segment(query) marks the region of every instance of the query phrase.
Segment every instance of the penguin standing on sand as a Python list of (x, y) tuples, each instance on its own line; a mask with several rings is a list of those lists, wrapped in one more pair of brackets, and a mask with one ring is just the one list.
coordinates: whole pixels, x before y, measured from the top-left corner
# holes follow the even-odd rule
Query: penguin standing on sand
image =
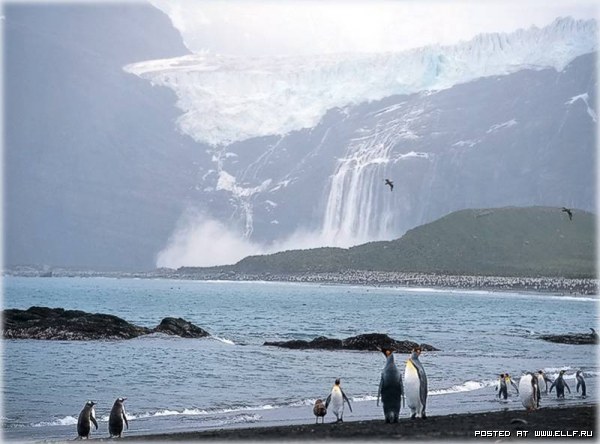
[(498, 394), (498, 398), (502, 398), (506, 401), (508, 396), (508, 391), (506, 383), (505, 374), (503, 373), (504, 374), (500, 374), (499, 380), (495, 390), (499, 392)]
[(110, 413), (108, 426), (109, 428), (109, 433), (111, 438), (115, 436), (120, 438), (122, 434), (123, 430), (124, 423), (128, 430), (128, 423), (123, 402), (128, 398), (119, 397), (114, 403)]
[(350, 410), (352, 413), (352, 408), (349, 400), (343, 391), (340, 386), (340, 379), (338, 378), (335, 383), (329, 395), (326, 400), (325, 406), (326, 410), (329, 406), (330, 402), (332, 406), (331, 409), (336, 417), (336, 422), (343, 422), (344, 401), (347, 403)]
[(418, 417), (426, 420), (426, 405), (428, 390), (427, 376), (419, 358), (421, 351), (421, 347), (417, 347), (412, 350), (410, 358), (406, 361), (405, 375), (404, 377), (407, 403), (412, 412), (411, 419)]
[(579, 389), (581, 388), (581, 393), (583, 398), (587, 397), (586, 396), (586, 384), (581, 370), (577, 370), (576, 375), (577, 384), (576, 388), (576, 392), (579, 393)]
[(316, 424), (318, 424), (318, 418), (321, 417), (322, 419), (322, 423), (324, 423), (324, 418), (327, 412), (327, 409), (322, 399), (317, 399), (315, 402), (313, 409), (313, 412), (316, 417)]
[(96, 403), (92, 401), (87, 401), (79, 415), (77, 425), (78, 438), (84, 438), (88, 439), (91, 431), (91, 424), (93, 423), (97, 431), (98, 425), (95, 416), (95, 411), (94, 406)]
[(401, 400), (403, 396), (403, 383), (401, 373), (394, 361), (393, 351), (390, 349), (380, 349), (386, 357), (386, 363), (382, 371), (378, 390), (377, 405), (379, 405), (380, 397), (382, 401), (385, 423), (398, 423), (401, 406)]
[(549, 391), (551, 393), (553, 388), (556, 387), (557, 398), (561, 398), (564, 399), (564, 392), (565, 386), (569, 392), (570, 393), (571, 393), (570, 389), (563, 377), (563, 376), (565, 372), (564, 370), (560, 370), (559, 375), (556, 379), (552, 384)]
[(539, 406), (539, 389), (537, 377), (536, 377), (531, 373), (528, 372), (521, 377), (519, 384), (519, 396), (524, 407), (529, 411), (536, 410)]
[(548, 387), (549, 389), (548, 383), (552, 384), (553, 382), (545, 373), (543, 370), (539, 370), (535, 375), (537, 376), (538, 381), (538, 385), (540, 389), (541, 392), (543, 386), (544, 389), (544, 394), (548, 395)]

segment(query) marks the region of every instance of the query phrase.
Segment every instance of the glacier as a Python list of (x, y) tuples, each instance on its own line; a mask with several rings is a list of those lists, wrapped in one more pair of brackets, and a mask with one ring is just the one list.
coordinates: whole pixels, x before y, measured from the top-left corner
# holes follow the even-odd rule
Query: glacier
[[(129, 64), (124, 71), (150, 81), (153, 85), (174, 90), (181, 113), (176, 123), (180, 131), (199, 143), (199, 151), (207, 154), (197, 177), (202, 180), (193, 206), (200, 210), (193, 218), (186, 215), (157, 260), (158, 266), (214, 265), (219, 262), (199, 262), (198, 252), (220, 232), (235, 254), (228, 261), (240, 260), (243, 255), (322, 246), (348, 247), (370, 241), (397, 238), (413, 227), (457, 209), (501, 205), (555, 204), (553, 185), (547, 181), (562, 174), (554, 159), (563, 136), (572, 144), (574, 123), (556, 128), (559, 115), (571, 109), (574, 118), (580, 111), (595, 120), (595, 99), (589, 84), (579, 83), (572, 90), (568, 79), (579, 79), (573, 60), (597, 50), (597, 21), (562, 18), (543, 28), (533, 27), (509, 33), (484, 34), (453, 46), (430, 46), (396, 53), (317, 55), (313, 56), (244, 57), (207, 53)], [(580, 147), (572, 153), (587, 154), (587, 122), (581, 122)], [(560, 197), (572, 207), (588, 198), (570, 191)], [(526, 187), (521, 180), (537, 170), (541, 176)], [(393, 193), (382, 182), (386, 177), (395, 181)]]
[(314, 127), (328, 110), (381, 99), (388, 96), (426, 91), (438, 91), (482, 77), (511, 74), (520, 70), (553, 68), (559, 71), (578, 56), (595, 51), (598, 47), (597, 24), (596, 20), (578, 20), (568, 17), (557, 19), (546, 27), (523, 29), (510, 33), (492, 33), (479, 35), (470, 40), (451, 46), (430, 46), (392, 53), (316, 55), (312, 56), (245, 57), (207, 53), (194, 54), (181, 57), (146, 61), (126, 65), (123, 70), (158, 85), (172, 89), (177, 94), (177, 106), (183, 112), (176, 122), (180, 130), (198, 142), (218, 147), (256, 137), (271, 135), (284, 135), (296, 130)]

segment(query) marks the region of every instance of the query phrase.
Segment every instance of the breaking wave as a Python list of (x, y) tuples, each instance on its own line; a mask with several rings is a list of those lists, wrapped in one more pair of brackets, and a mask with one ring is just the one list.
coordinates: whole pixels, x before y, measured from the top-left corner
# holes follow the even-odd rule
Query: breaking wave
[(493, 380), (475, 381), (470, 380), (461, 384), (455, 385), (449, 388), (443, 389), (434, 390), (430, 390), (428, 394), (431, 396), (434, 396), (448, 394), (473, 391), (481, 389), (487, 387), (491, 387), (495, 385), (497, 381)]
[(76, 425), (78, 421), (76, 417), (70, 416), (65, 416), (67, 417), (58, 418), (52, 421), (44, 421), (31, 424), (32, 427), (59, 426), (72, 425)]
[(229, 339), (224, 338), (213, 335), (212, 334), (212, 338), (220, 342), (230, 345), (236, 345), (235, 342)]

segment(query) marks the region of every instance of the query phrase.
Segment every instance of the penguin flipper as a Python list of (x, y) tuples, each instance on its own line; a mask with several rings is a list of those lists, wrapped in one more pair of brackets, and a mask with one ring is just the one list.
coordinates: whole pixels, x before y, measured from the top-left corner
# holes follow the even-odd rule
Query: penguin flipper
[(580, 381), (578, 381), (576, 387), (576, 392), (579, 393), (579, 390), (581, 386), (582, 385)]
[(406, 408), (405, 399), (405, 393), (402, 376), (400, 375), (399, 374), (400, 391), (400, 395), (402, 399), (402, 404), (403, 408)]
[(92, 415), (90, 418), (91, 422), (95, 425), (96, 430), (98, 430), (98, 425), (96, 420)]
[(423, 375), (424, 379), (421, 379), (420, 390), (420, 399), (422, 407), (422, 411), (425, 412), (427, 399), (428, 389), (427, 376)]
[(343, 390), (341, 391), (343, 399), (347, 403), (350, 410), (352, 413), (352, 408), (350, 402), (348, 398), (343, 391)]
[(414, 361), (410, 360), (417, 372), (418, 376), (420, 385), (419, 393), (421, 404), (424, 411), (425, 408), (428, 390), (428, 383), (426, 374), (422, 366), (419, 361), (418, 366)]
[(326, 399), (325, 406), (327, 409), (331, 400), (331, 395), (330, 393)]
[(571, 393), (571, 392), (570, 388), (566, 382), (565, 380), (564, 384), (567, 389), (569, 392), (570, 395)]
[(551, 393), (553, 388), (556, 386), (556, 381), (555, 381), (553, 382), (552, 382), (549, 392)]
[(127, 429), (128, 431), (128, 421), (126, 416), (124, 412), (123, 413), (123, 418)]

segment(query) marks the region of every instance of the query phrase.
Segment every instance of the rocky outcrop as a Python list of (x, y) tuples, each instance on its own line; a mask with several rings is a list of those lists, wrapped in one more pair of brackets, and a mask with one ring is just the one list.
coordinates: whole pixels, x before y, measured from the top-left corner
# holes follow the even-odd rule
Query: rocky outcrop
[(77, 340), (111, 340), (130, 339), (153, 333), (164, 333), (189, 338), (199, 338), (209, 336), (208, 332), (183, 319), (166, 318), (154, 329), (136, 326), (116, 316), (107, 314), (89, 313), (77, 310), (66, 310), (61, 308), (31, 307), (27, 310), (13, 309), (3, 310), (3, 321), (2, 338), (7, 339)]
[(174, 335), (186, 338), (198, 338), (210, 336), (208, 332), (197, 326), (181, 318), (176, 318), (168, 317), (163, 319), (159, 325), (153, 331), (167, 334)]
[(594, 333), (570, 333), (572, 334), (552, 335), (543, 335), (539, 336), (539, 338), (550, 342), (566, 344), (584, 345), (587, 344), (598, 344), (599, 342), (598, 335)]
[(329, 338), (321, 336), (316, 338), (311, 341), (298, 340), (294, 340), (278, 342), (265, 342), (264, 345), (269, 346), (274, 346), (292, 349), (311, 349), (342, 350), (378, 351), (382, 348), (390, 348), (400, 353), (408, 353), (415, 347), (419, 346), (426, 351), (432, 351), (439, 350), (428, 344), (420, 344), (410, 341), (398, 341), (385, 334), (375, 333), (369, 333), (347, 338), (342, 340)]

